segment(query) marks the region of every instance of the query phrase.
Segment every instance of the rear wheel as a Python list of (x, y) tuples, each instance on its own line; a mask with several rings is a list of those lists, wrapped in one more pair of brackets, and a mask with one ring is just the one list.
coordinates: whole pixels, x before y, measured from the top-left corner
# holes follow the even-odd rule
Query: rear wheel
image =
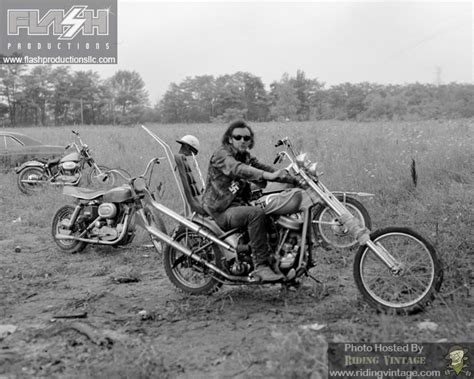
[(17, 183), (20, 191), (28, 195), (30, 195), (36, 192), (43, 190), (46, 184), (46, 181), (44, 177), (44, 172), (41, 168), (37, 167), (27, 167), (18, 174), (17, 179)]
[(391, 227), (371, 233), (371, 239), (375, 244), (383, 247), (398, 263), (398, 269), (391, 271), (368, 246), (361, 246), (356, 255), (354, 263), (354, 275), (357, 286), (367, 302), (376, 308), (385, 312), (390, 310), (400, 313), (413, 313), (423, 309), (432, 301), (435, 292), (439, 290), (442, 280), (442, 269), (434, 248), (428, 241), (414, 231), (408, 228)]
[(52, 235), (55, 242), (59, 248), (63, 251), (67, 253), (75, 253), (80, 251), (84, 249), (86, 245), (86, 242), (74, 240), (64, 239), (58, 239), (56, 235), (62, 235), (73, 236), (82, 233), (77, 224), (72, 226), (72, 228), (68, 228), (69, 223), (71, 219), (75, 209), (73, 206), (67, 205), (62, 207), (58, 210), (54, 216), (52, 224)]
[[(335, 212), (330, 208), (325, 205), (316, 209), (316, 211), (312, 219), (313, 230), (317, 241), (319, 240), (324, 247), (332, 246), (338, 248), (349, 248), (354, 246), (358, 243), (339, 220), (339, 218)], [(371, 230), (371, 219), (367, 210), (359, 201), (351, 197), (345, 196), (337, 196), (337, 199), (348, 209), (350, 213), (358, 219), (362, 225)]]
[[(172, 283), (179, 289), (187, 293), (195, 295), (209, 294), (215, 292), (222, 284), (212, 277), (212, 271), (204, 265), (198, 262), (171, 246), (167, 245), (164, 254), (164, 265), (166, 274)], [(220, 249), (214, 244), (210, 245), (200, 250), (198, 250), (209, 243), (209, 241), (197, 233), (181, 227), (175, 232), (174, 241), (187, 248), (193, 252), (202, 259), (219, 267), (220, 265)]]

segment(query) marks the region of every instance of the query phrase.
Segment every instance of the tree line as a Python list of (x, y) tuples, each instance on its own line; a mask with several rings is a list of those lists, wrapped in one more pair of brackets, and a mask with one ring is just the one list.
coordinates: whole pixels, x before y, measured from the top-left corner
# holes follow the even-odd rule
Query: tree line
[(145, 89), (145, 84), (139, 74), (134, 71), (118, 71), (110, 78), (102, 80), (97, 72), (91, 71), (78, 71), (74, 72), (67, 66), (60, 66), (53, 68), (47, 65), (37, 66), (30, 69), (25, 65), (0, 65), (0, 121), (4, 126), (41, 125), (102, 124), (129, 124), (137, 122), (147, 114), (148, 104), (148, 95)]
[(73, 71), (67, 66), (36, 66), (30, 69), (25, 65), (2, 65), (0, 69), (0, 123), (8, 126), (31, 125), (100, 124), (132, 124), (140, 122), (191, 123), (227, 122), (238, 117), (251, 121), (301, 121), (331, 119), (368, 121), (373, 120), (411, 120), (439, 118), (461, 118), (474, 116), (474, 85), (455, 83), (439, 85), (417, 83), (400, 85), (386, 85), (371, 83), (346, 83), (329, 86), (317, 79), (307, 78), (303, 70), (298, 70), (294, 77), (286, 73), (277, 81), (271, 82), (268, 91), (260, 78), (248, 72), (240, 72), (218, 76), (207, 75), (188, 77), (179, 83), (171, 83), (167, 91), (155, 105), (151, 107), (144, 82), (136, 71), (119, 70), (111, 77), (104, 80), (94, 71)]

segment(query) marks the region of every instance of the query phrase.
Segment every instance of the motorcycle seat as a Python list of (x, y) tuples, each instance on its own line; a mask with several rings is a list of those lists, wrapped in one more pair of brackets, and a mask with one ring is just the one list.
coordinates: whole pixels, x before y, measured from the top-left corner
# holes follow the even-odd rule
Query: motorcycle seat
[(186, 160), (185, 156), (181, 154), (177, 154), (173, 157), (175, 158), (176, 166), (183, 189), (187, 204), (190, 207), (191, 211), (203, 216), (208, 216), (208, 214), (203, 207), (201, 203), (201, 195), (202, 191), (198, 187), (191, 168)]
[(202, 225), (206, 226), (210, 230), (217, 236), (221, 239), (224, 235), (226, 237), (235, 233), (240, 232), (244, 232), (246, 228), (239, 227), (228, 230), (225, 231), (218, 226), (214, 219), (208, 216), (204, 216), (196, 213), (191, 217), (191, 221), (197, 222)]
[(60, 162), (60, 158), (53, 158), (55, 159), (48, 160), (46, 163), (47, 166), (49, 167), (55, 165)]
[(97, 190), (85, 188), (78, 187), (66, 186), (63, 190), (63, 194), (67, 196), (69, 196), (80, 199), (86, 200), (90, 200), (94, 199), (103, 195), (108, 191), (106, 190)]

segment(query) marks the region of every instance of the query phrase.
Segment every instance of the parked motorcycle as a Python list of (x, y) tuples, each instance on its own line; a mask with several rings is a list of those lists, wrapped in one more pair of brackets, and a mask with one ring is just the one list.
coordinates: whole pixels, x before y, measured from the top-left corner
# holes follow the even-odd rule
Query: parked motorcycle
[[(357, 286), (367, 302), (376, 308), (384, 311), (411, 312), (424, 308), (433, 298), (434, 294), (440, 287), (442, 279), (441, 266), (433, 246), (417, 232), (405, 227), (389, 227), (370, 234), (335, 196), (321, 183), (313, 165), (303, 156), (295, 154), (289, 139), (285, 138), (277, 144), (286, 148), (278, 155), (287, 157), (291, 163), (290, 173), (298, 182), (298, 188), (290, 189), (274, 195), (267, 195), (257, 201), (271, 220), (270, 242), (274, 252), (275, 267), (284, 275), (284, 279), (267, 284), (281, 283), (288, 285), (296, 283), (299, 278), (309, 274), (309, 269), (315, 266), (312, 255), (311, 222), (311, 208), (322, 201), (335, 213), (349, 232), (361, 245), (356, 254), (353, 271)], [(159, 241), (166, 245), (163, 260), (167, 276), (176, 287), (190, 294), (207, 294), (213, 292), (223, 285), (249, 285), (266, 284), (257, 276), (252, 274), (253, 268), (246, 230), (238, 228), (223, 232), (208, 215), (195, 213), (185, 217), (159, 203), (153, 196), (145, 179), (157, 159), (151, 159), (142, 175), (128, 180), (128, 184), (108, 191), (90, 191), (78, 188), (64, 188), (77, 199), (76, 207), (61, 208), (56, 214), (53, 221), (53, 237), (60, 248), (66, 251), (77, 251), (88, 243), (112, 245), (127, 241), (132, 218), (148, 232), (157, 250), (161, 251)], [(161, 213), (179, 223), (172, 236), (168, 236), (162, 226)], [(173, 169), (174, 160), (169, 146), (145, 127), (141, 127), (165, 149), (169, 163)], [(293, 217), (300, 211), (304, 190), (312, 199), (311, 205), (303, 208), (301, 218)], [(185, 194), (175, 175), (184, 208), (187, 204)]]
[(50, 160), (44, 160), (40, 159), (29, 161), (24, 163), (14, 171), (18, 174), (17, 183), (20, 191), (26, 194), (31, 194), (47, 185), (62, 186), (77, 186), (83, 177), (83, 173), (87, 166), (91, 167), (86, 176), (87, 185), (105, 185), (111, 187), (115, 185), (116, 177), (114, 173), (108, 173), (111, 169), (97, 164), (91, 154), (90, 149), (82, 140), (78, 131), (71, 131), (77, 137), (79, 144), (75, 142), (65, 147), (65, 151), (73, 147), (75, 151), (66, 155), (63, 157)]

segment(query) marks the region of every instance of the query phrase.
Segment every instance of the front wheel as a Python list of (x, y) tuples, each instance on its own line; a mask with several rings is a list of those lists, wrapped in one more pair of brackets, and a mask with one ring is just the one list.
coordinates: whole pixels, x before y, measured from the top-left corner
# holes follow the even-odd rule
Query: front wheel
[(67, 253), (75, 253), (85, 249), (86, 243), (82, 241), (64, 239), (58, 239), (57, 236), (62, 234), (65, 235), (72, 236), (76, 234), (80, 234), (81, 231), (77, 225), (73, 225), (72, 228), (68, 228), (68, 224), (71, 219), (75, 209), (73, 206), (67, 205), (60, 208), (56, 213), (53, 218), (52, 227), (52, 235), (55, 242), (59, 248), (63, 251)]
[[(164, 252), (164, 265), (166, 274), (172, 283), (179, 289), (187, 293), (194, 295), (200, 295), (214, 293), (222, 284), (212, 277), (212, 273), (210, 269), (190, 258), (175, 248), (167, 245)], [(208, 240), (197, 233), (186, 229), (183, 227), (179, 227), (174, 236), (174, 241), (194, 252), (201, 258), (218, 266), (221, 259), (220, 250), (215, 244), (210, 245)], [(201, 250), (198, 250), (205, 245), (209, 245)]]
[(44, 171), (39, 167), (27, 167), (18, 174), (17, 179), (17, 184), (21, 192), (25, 194), (30, 195), (43, 189), (46, 184), (46, 181), (44, 177)]
[(391, 311), (408, 314), (422, 310), (434, 299), (434, 293), (440, 289), (443, 275), (441, 265), (434, 248), (428, 241), (411, 229), (398, 227), (391, 227), (373, 232), (370, 237), (375, 244), (383, 247), (398, 263), (398, 269), (392, 272), (368, 246), (361, 246), (356, 255), (354, 265), (354, 277), (358, 288), (367, 302), (374, 307), (384, 312)]
[[(326, 205), (317, 208), (312, 219), (313, 231), (317, 241), (319, 240), (324, 247), (332, 246), (338, 248), (349, 248), (354, 246), (358, 243), (339, 220), (337, 214)], [(338, 195), (337, 198), (349, 211), (352, 215), (356, 217), (362, 225), (370, 230), (372, 226), (371, 223), (371, 219), (367, 210), (359, 201), (351, 197)]]
[(103, 166), (96, 166), (100, 169), (98, 170), (94, 165), (87, 174), (87, 184), (93, 187), (97, 187), (108, 188), (114, 187), (117, 181), (116, 174), (108, 172), (110, 168)]

